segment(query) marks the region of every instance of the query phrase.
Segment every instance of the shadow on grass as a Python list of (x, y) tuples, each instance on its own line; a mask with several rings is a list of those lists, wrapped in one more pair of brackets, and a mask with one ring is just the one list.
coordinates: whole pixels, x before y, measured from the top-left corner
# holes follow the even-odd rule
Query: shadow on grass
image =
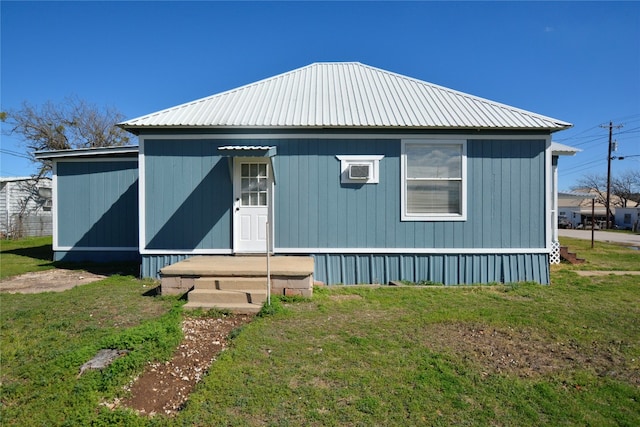
[(81, 270), (96, 274), (108, 276), (115, 275), (139, 277), (140, 271), (140, 264), (137, 262), (108, 262), (104, 263), (94, 262), (79, 262), (57, 261), (42, 265), (52, 266), (56, 268), (72, 270)]
[(40, 267), (48, 267), (61, 268), (71, 270), (82, 270), (97, 274), (110, 275), (132, 275), (138, 277), (140, 272), (139, 269), (139, 262), (135, 261), (91, 262), (80, 261), (76, 262), (68, 261), (52, 261), (53, 251), (51, 243), (45, 245), (20, 248), (0, 251), (3, 254), (11, 254), (30, 258), (44, 262), (37, 264)]
[(49, 244), (44, 245), (31, 247), (19, 248), (8, 250), (0, 251), (4, 254), (10, 254), (22, 256), (45, 261), (51, 261), (53, 253), (52, 246), (53, 245)]

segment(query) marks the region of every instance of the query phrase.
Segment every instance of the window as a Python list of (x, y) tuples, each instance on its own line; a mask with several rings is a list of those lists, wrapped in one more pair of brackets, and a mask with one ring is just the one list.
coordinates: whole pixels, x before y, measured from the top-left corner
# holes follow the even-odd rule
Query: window
[(268, 176), (267, 163), (242, 163), (241, 168), (241, 206), (267, 206)]
[(466, 220), (466, 141), (456, 140), (429, 141), (425, 140), (405, 140), (402, 144), (402, 220), (407, 221), (454, 220)]
[(383, 159), (384, 155), (337, 155), (336, 158), (341, 161), (341, 183), (354, 184), (374, 184), (379, 182), (379, 161)]

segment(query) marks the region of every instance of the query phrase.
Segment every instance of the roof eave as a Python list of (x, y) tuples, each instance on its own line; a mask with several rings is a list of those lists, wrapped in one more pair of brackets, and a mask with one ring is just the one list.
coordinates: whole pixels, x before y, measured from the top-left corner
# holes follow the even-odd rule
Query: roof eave
[(477, 126), (340, 126), (328, 125), (306, 126), (257, 126), (235, 125), (137, 125), (121, 123), (116, 125), (132, 134), (139, 135), (142, 130), (255, 130), (336, 130), (400, 130), (405, 131), (410, 130), (425, 131), (429, 130), (472, 131), (513, 131), (524, 132), (522, 131), (548, 132), (552, 133), (570, 128), (574, 125), (568, 124), (560, 124), (556, 127), (499, 127)]
[(90, 148), (74, 149), (59, 150), (39, 151), (34, 153), (37, 160), (48, 160), (60, 158), (81, 157), (87, 157), (120, 156), (137, 156), (140, 148), (136, 145), (134, 146), (125, 146)]

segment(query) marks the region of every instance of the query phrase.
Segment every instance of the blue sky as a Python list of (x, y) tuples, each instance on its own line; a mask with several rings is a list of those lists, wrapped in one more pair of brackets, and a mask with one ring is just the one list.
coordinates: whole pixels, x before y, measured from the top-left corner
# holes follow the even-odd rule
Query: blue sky
[[(48, 101), (59, 102), (72, 95), (97, 105), (117, 107), (128, 119), (250, 83), (318, 61), (356, 61), (573, 123), (575, 128), (554, 134), (555, 140), (584, 150), (573, 158), (563, 157), (560, 163), (560, 189), (569, 189), (584, 173), (606, 173), (608, 130), (599, 126), (612, 121), (625, 126), (613, 132), (618, 144), (617, 156), (640, 155), (640, 2), (215, 2), (17, 2), (1, 1), (1, 108), (19, 108), (23, 101), (38, 105)], [(36, 168), (29, 161), (10, 153), (25, 152), (17, 138), (2, 136), (1, 176), (30, 175)], [(613, 161), (614, 174), (630, 169), (640, 169), (640, 156)]]

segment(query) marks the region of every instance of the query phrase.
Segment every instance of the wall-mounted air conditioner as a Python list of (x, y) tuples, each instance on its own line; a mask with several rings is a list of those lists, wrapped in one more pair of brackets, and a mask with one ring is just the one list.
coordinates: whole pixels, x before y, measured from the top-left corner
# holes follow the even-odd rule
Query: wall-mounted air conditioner
[(371, 175), (372, 164), (349, 164), (348, 171), (349, 179), (356, 180), (366, 180), (370, 179)]
[(336, 159), (340, 160), (341, 184), (355, 184), (359, 185), (368, 184), (375, 184), (379, 182), (379, 166), (380, 162), (384, 157), (384, 155), (336, 155)]

